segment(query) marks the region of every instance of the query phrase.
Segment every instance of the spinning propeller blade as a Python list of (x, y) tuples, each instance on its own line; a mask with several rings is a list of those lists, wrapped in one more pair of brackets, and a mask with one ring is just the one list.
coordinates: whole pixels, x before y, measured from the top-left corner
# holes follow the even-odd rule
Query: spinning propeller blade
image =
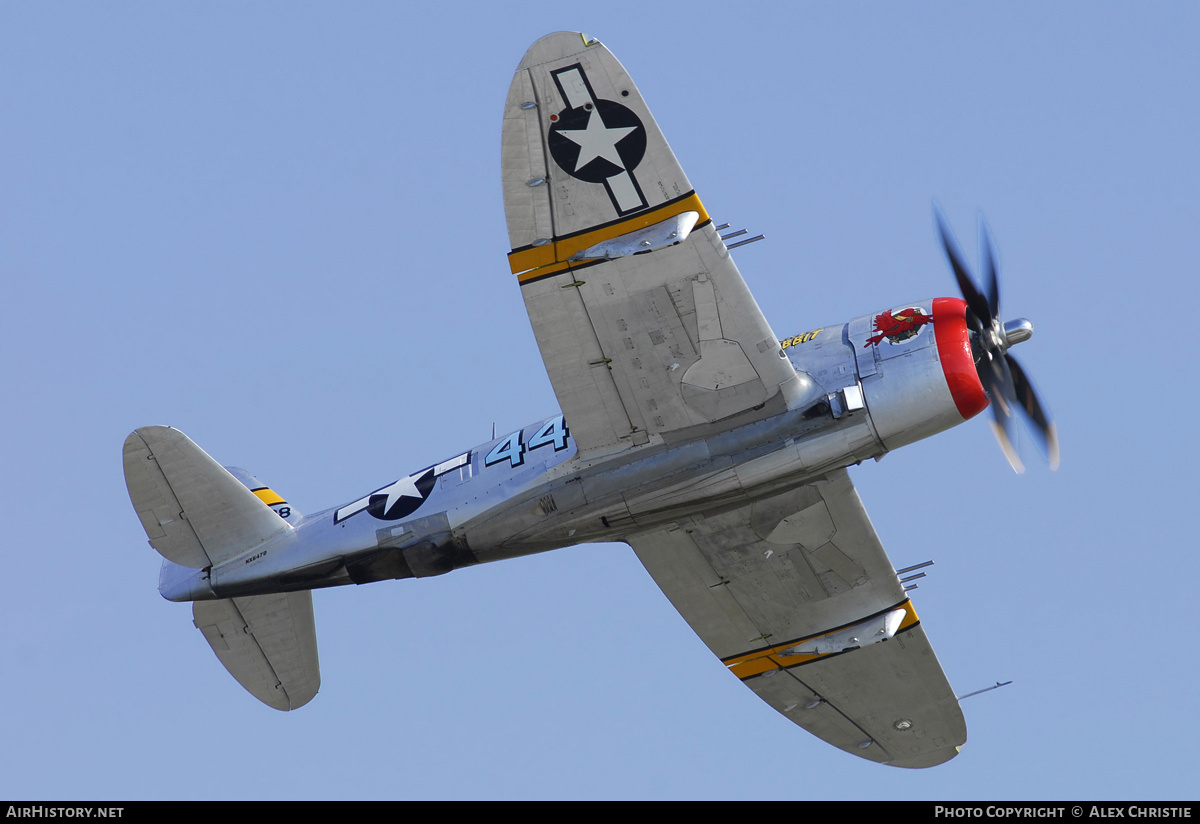
[(980, 291), (942, 211), (935, 201), (934, 206), (935, 223), (943, 248), (967, 306), (967, 317), (977, 372), (991, 403), (993, 417), (992, 428), (1011, 466), (1018, 472), (1024, 471), (1015, 446), (1015, 410), (1021, 410), (1026, 426), (1052, 470), (1060, 463), (1056, 428), (1052, 418), (1041, 402), (1023, 368), (1007, 351), (1011, 346), (1029, 339), (1033, 331), (1032, 323), (1023, 318), (1005, 323), (1001, 321), (997, 254), (992, 236), (982, 215), (978, 223), (981, 266), (985, 291)]

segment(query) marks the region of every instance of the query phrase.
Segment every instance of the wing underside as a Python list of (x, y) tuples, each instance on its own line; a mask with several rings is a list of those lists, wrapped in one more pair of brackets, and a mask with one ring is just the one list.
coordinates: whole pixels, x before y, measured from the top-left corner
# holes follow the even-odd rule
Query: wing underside
[(639, 558), (690, 626), (738, 678), (778, 711), (813, 734), (854, 755), (895, 766), (928, 767), (953, 758), (966, 738), (965, 722), (955, 696), (844, 469), (803, 487), (717, 515), (697, 516), (628, 539)]
[[(618, 451), (689, 426), (705, 424), (782, 400), (783, 389), (797, 377), (631, 78), (606, 48), (575, 33), (558, 33), (539, 40), (527, 53), (514, 78), (506, 106), (502, 149), (505, 203), (512, 249), (510, 265), (519, 282), (546, 368), (582, 455)], [(770, 405), (763, 415), (781, 410)]]

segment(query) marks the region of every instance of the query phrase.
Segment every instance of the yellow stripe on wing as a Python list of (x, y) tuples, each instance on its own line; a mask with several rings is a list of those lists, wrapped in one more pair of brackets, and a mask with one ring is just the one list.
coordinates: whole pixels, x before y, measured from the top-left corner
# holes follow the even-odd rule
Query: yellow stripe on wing
[(536, 246), (529, 246), (514, 250), (509, 254), (510, 268), (522, 283), (543, 277), (552, 272), (542, 270), (553, 265), (558, 272), (568, 268), (567, 262), (572, 256), (597, 244), (653, 225), (685, 212), (694, 211), (699, 214), (696, 226), (701, 226), (711, 220), (697, 195), (693, 192), (651, 210), (601, 226), (579, 232)]
[[(785, 669), (826, 657), (818, 654), (781, 655), (785, 650), (805, 642), (837, 632), (846, 627), (840, 627), (819, 634), (789, 641), (785, 643), (721, 660), (736, 676), (743, 680), (774, 670)], [(902, 608), (907, 612), (899, 628), (897, 634), (917, 624), (919, 620), (911, 601), (907, 601), (895, 608)]]

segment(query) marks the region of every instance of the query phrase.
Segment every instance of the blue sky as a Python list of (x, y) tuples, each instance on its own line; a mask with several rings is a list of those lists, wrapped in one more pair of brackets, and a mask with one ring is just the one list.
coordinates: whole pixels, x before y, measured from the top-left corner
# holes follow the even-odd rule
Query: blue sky
[[(1198, 7), (1183, 3), (831, 4), (525, 4), (484, 9), (452, 2), (414, 12), (392, 3), (41, 4), (0, 4), (0, 274), (5, 288), (0, 455), (6, 591), (0, 602), (0, 796), (39, 798), (703, 798), (1158, 799), (1195, 797), (1197, 644), (1191, 632), (1199, 567), (1189, 495), (1197, 466), (1193, 321), (1200, 212)], [(961, 694), (1010, 678), (1013, 685), (964, 701), (970, 739), (959, 758), (926, 772), (885, 769), (841, 753), (786, 722), (727, 673), (687, 628), (624, 544), (584, 546), (426, 579), (320, 591), (314, 596), (324, 686), (310, 706), (286, 715), (259, 705), (226, 674), (191, 623), (190, 609), (157, 596), (157, 566), (124, 491), (119, 450), (129, 430), (152, 423), (179, 427), (222, 463), (245, 466), (306, 512), (339, 504), (502, 431), (551, 414), (556, 405), (504, 253), (508, 251), (499, 181), (499, 122), (511, 74), (529, 43), (555, 29), (582, 29), (605, 42), (632, 73), (711, 215), (769, 238), (735, 253), (744, 276), (780, 337), (956, 289), (935, 240), (930, 201), (938, 199), (968, 251), (982, 209), (999, 244), (1005, 317), (1029, 316), (1037, 334), (1016, 352), (1059, 422), (1063, 468), (1050, 474), (1025, 445), (1030, 471), (1014, 477), (981, 418), (851, 473), (895, 565), (937, 561), (913, 599), (953, 686)]]

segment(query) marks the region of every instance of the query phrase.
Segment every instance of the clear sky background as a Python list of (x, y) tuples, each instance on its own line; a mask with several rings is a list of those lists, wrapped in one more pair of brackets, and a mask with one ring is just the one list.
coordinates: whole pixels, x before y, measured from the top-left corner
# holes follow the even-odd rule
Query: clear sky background
[[(0, 798), (662, 798), (1195, 799), (1199, 794), (1196, 489), (1196, 277), (1200, 259), (1200, 6), (1189, 3), (503, 3), (3, 3), (0, 7), (0, 387), (0, 511), (3, 515), (0, 657)], [(631, 72), (711, 215), (768, 236), (734, 255), (779, 337), (955, 290), (930, 215), (936, 197), (973, 256), (976, 212), (984, 210), (1000, 248), (1004, 316), (1029, 316), (1037, 334), (1015, 351), (1059, 421), (1063, 468), (1052, 474), (1026, 449), (1030, 472), (1013, 475), (982, 418), (850, 472), (896, 567), (936, 560), (913, 599), (952, 684), (960, 695), (1011, 678), (1013, 685), (964, 701), (970, 739), (958, 759), (929, 771), (890, 770), (839, 752), (786, 721), (727, 673), (681, 620), (625, 545), (590, 545), (423, 579), (321, 591), (314, 598), (324, 686), (308, 707), (283, 714), (260, 705), (223, 670), (182, 606), (156, 594), (159, 557), (147, 544), (122, 482), (121, 442), (138, 425), (177, 426), (223, 463), (247, 467), (306, 513), (343, 503), (419, 468), (556, 410), (507, 254), (499, 165), (501, 111), (513, 70), (532, 41), (556, 29), (581, 29), (603, 40)]]

